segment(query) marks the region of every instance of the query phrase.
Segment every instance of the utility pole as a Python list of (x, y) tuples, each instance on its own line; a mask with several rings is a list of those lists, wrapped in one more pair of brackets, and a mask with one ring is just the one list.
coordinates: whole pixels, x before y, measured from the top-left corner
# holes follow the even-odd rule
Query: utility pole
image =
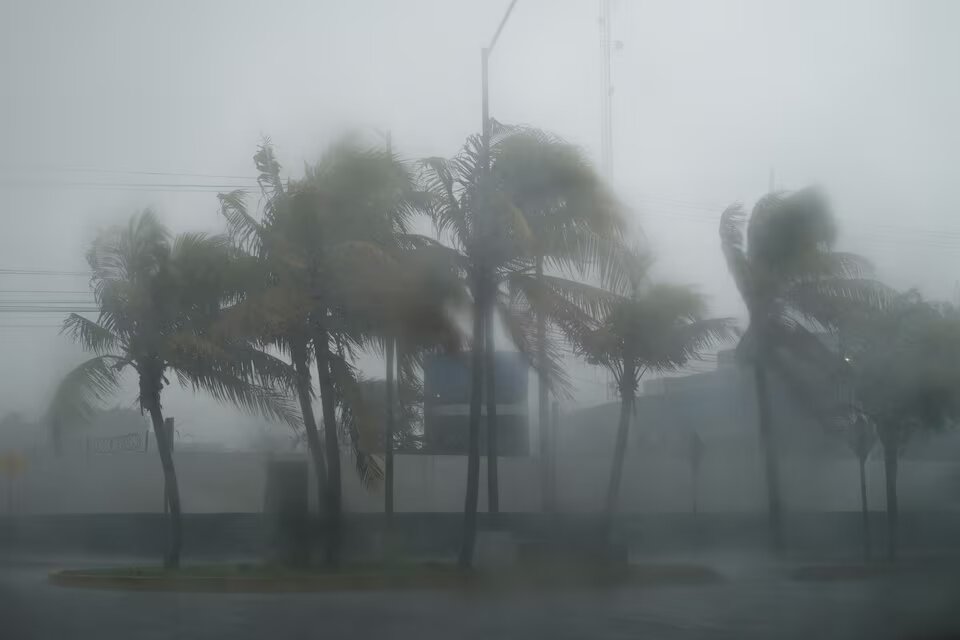
[[(484, 373), (486, 382), (485, 389), (487, 413), (487, 452), (488, 512), (498, 514), (499, 508), (497, 421), (494, 362), (495, 358), (494, 326), (495, 314), (493, 300), (486, 299), (493, 294), (488, 291), (483, 294), (484, 303), (488, 308), (484, 310), (483, 349), (486, 355)], [(502, 31), (518, 0), (511, 0), (489, 45), (481, 50), (482, 94), (482, 149), (481, 207), (488, 208), (487, 198), (483, 194), (490, 171), (490, 144), (491, 126), (489, 114), (489, 59)], [(491, 210), (486, 210), (483, 215), (485, 231), (483, 240), (492, 243), (496, 232)], [(482, 265), (486, 269), (492, 265)]]
[[(396, 368), (396, 351), (397, 337), (388, 327), (385, 347), (386, 351), (385, 358), (386, 369), (385, 390), (386, 418), (384, 444), (385, 475), (384, 488), (384, 506), (386, 530), (388, 536), (392, 534), (394, 510), (394, 462), (395, 428), (395, 407), (397, 394), (397, 386), (395, 374)], [(392, 162), (392, 133), (388, 131), (383, 134), (388, 158)]]
[[(166, 433), (169, 444), (170, 451), (172, 456), (174, 450), (175, 434), (174, 417), (168, 417), (164, 419), (163, 427)], [(164, 513), (169, 514), (169, 498), (166, 481), (164, 484), (163, 497)]]
[[(494, 345), (493, 323), (494, 313), (493, 301), (485, 301), (490, 292), (478, 290), (473, 326), (473, 352), (470, 365), (471, 371), (471, 382), (470, 425), (478, 425), (481, 417), (482, 383), (486, 372), (488, 480), (488, 510), (494, 514), (498, 509), (497, 455), (495, 436), (496, 412), (493, 363)], [(490, 239), (493, 229), (492, 212), (487, 209), (484, 196), (486, 178), (490, 169), (489, 155), (490, 141), (489, 97), (489, 58), (502, 30), (518, 0), (511, 1), (489, 45), (481, 49), (481, 101), (482, 123), (479, 204), (480, 215), (474, 232), (481, 246)], [(467, 467), (467, 486), (464, 508), (464, 536), (458, 564), (465, 568), (471, 566), (475, 544), (480, 464), (477, 438), (479, 434), (471, 428)], [(484, 273), (487, 267), (485, 251), (481, 248), (477, 257), (481, 280), (485, 280)], [(486, 367), (489, 371), (484, 372), (484, 359), (489, 361)]]
[(612, 105), (613, 93), (611, 67), (611, 51), (612, 47), (611, 34), (611, 0), (601, 0), (599, 22), (600, 30), (601, 56), (601, 168), (604, 176), (608, 182), (613, 180), (613, 162)]
[[(612, 184), (614, 173), (613, 146), (612, 112), (613, 100), (612, 69), (612, 49), (611, 0), (600, 0), (600, 14), (599, 19), (601, 54), (601, 172), (608, 184)], [(610, 373), (605, 370), (604, 375), (607, 400), (611, 400), (613, 396), (613, 381)]]

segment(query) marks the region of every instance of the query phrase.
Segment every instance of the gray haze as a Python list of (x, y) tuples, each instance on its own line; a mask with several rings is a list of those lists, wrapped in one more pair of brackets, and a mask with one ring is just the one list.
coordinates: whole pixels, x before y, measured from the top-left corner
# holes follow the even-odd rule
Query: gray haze
[[(214, 189), (186, 192), (48, 188), (9, 184), (21, 180), (192, 183), (200, 178), (91, 173), (50, 173), (65, 168), (252, 176), (251, 156), (262, 135), (270, 135), (287, 170), (295, 175), (346, 129), (391, 130), (396, 148), (409, 157), (453, 154), (466, 136), (479, 128), (479, 48), (489, 39), (507, 2), (450, 0), (257, 2), (5, 1), (0, 6), (0, 138), (2, 145), (0, 269), (82, 270), (84, 250), (98, 229), (147, 205), (157, 208), (174, 231), (220, 228)], [(696, 283), (710, 295), (715, 313), (742, 316), (743, 311), (719, 250), (715, 224), (723, 207), (736, 199), (749, 204), (766, 189), (773, 167), (779, 189), (821, 183), (831, 194), (843, 230), (840, 246), (870, 256), (885, 280), (898, 287), (919, 286), (929, 297), (952, 299), (960, 260), (957, 178), (960, 149), (960, 40), (956, 36), (960, 5), (948, 2), (619, 2), (613, 5), (613, 37), (624, 44), (613, 60), (615, 186), (658, 254), (658, 274), (673, 281)], [(599, 157), (600, 54), (596, 0), (520, 0), (491, 61), (491, 115), (504, 122), (529, 123), (554, 131)], [(0, 412), (40, 413), (58, 377), (82, 356), (55, 328), (61, 316), (2, 313), (0, 320)], [(189, 416), (202, 439), (228, 433), (235, 414), (178, 391), (167, 398), (167, 413)], [(87, 288), (84, 277), (0, 275), (0, 298), (21, 298), (10, 290)], [(577, 401), (584, 404), (604, 400), (603, 379), (578, 368), (584, 384)], [(231, 180), (202, 179), (202, 184), (232, 184)]]

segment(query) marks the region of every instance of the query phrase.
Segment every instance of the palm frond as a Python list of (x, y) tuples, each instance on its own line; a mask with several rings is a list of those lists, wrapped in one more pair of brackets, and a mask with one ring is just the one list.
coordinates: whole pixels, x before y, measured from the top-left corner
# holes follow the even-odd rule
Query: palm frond
[[(549, 380), (552, 391), (561, 397), (571, 398), (573, 387), (568, 373), (562, 362), (562, 354), (555, 340), (551, 340), (549, 333), (545, 338), (544, 344), (540, 344), (535, 320), (531, 308), (515, 299), (510, 305), (498, 300), (497, 308), (501, 319), (513, 344), (522, 355), (530, 367), (543, 379)], [(542, 364), (538, 355), (542, 351), (545, 357)]]
[(152, 210), (145, 210), (131, 218), (127, 225), (111, 227), (97, 236), (87, 254), (87, 260), (92, 272), (95, 294), (99, 299), (99, 289), (103, 284), (113, 281), (127, 281), (133, 283), (141, 283), (156, 274), (169, 254), (169, 233)]
[(98, 355), (104, 355), (121, 347), (121, 339), (109, 329), (75, 313), (71, 313), (64, 321), (60, 334), (68, 334), (72, 339), (86, 351), (90, 351)]
[(105, 401), (119, 390), (122, 368), (128, 364), (128, 360), (112, 355), (100, 355), (82, 363), (66, 374), (57, 387), (48, 410), (48, 419), (59, 425), (88, 422)]
[(263, 248), (262, 240), (266, 233), (263, 225), (248, 212), (245, 202), (245, 192), (239, 189), (225, 194), (218, 194), (221, 215), (225, 218), (227, 225), (227, 232), (232, 241), (241, 249), (255, 255), (261, 255)]
[(516, 273), (511, 275), (508, 285), (514, 290), (522, 290), (533, 307), (540, 312), (546, 313), (552, 320), (559, 322), (566, 318), (570, 318), (580, 314), (589, 318), (598, 318), (609, 312), (611, 306), (619, 300), (619, 296), (605, 289), (582, 282), (554, 276), (544, 275), (540, 277)]
[(675, 353), (679, 355), (672, 366), (681, 366), (690, 360), (700, 360), (705, 355), (720, 346), (734, 340), (740, 334), (734, 318), (711, 318), (691, 321), (678, 327), (675, 333)]
[(377, 487), (383, 478), (383, 470), (376, 458), (368, 452), (373, 451), (379, 436), (380, 415), (374, 415), (372, 408), (365, 400), (360, 379), (354, 367), (342, 355), (335, 355), (330, 358), (330, 370), (340, 406), (340, 426), (342, 430), (341, 436), (350, 440), (357, 472), (363, 485), (371, 490)]
[(876, 280), (857, 278), (831, 277), (796, 282), (783, 295), (782, 302), (786, 309), (795, 311), (806, 320), (814, 322), (824, 328), (836, 327), (842, 318), (852, 315), (881, 311), (889, 305), (896, 295), (895, 291), (888, 286)]
[(745, 214), (741, 203), (735, 203), (723, 211), (720, 220), (719, 231), (722, 250), (729, 270), (734, 279), (736, 286), (745, 300), (751, 298), (752, 294), (751, 271), (749, 262), (746, 255), (746, 248), (744, 242), (743, 229)]
[(420, 161), (420, 178), (425, 192), (429, 197), (429, 214), (439, 235), (443, 238), (446, 234), (461, 247), (468, 242), (472, 235), (471, 224), (459, 192), (457, 170), (456, 164), (443, 158), (431, 157)]
[(188, 385), (195, 390), (203, 390), (219, 402), (237, 407), (248, 413), (284, 422), (292, 426), (302, 425), (302, 419), (297, 408), (289, 395), (274, 388), (256, 384), (231, 372), (203, 366), (195, 361), (184, 360), (177, 362), (171, 362), (170, 367), (176, 374), (181, 384)]

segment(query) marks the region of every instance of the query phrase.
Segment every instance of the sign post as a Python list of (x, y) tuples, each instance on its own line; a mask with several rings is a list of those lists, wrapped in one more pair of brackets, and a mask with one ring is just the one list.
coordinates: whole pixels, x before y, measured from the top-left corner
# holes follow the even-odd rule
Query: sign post
[(12, 515), (13, 511), (13, 485), (15, 477), (19, 476), (25, 467), (25, 461), (22, 455), (16, 452), (10, 452), (0, 455), (0, 470), (5, 478), (6, 490), (6, 511), (8, 515)]
[[(175, 435), (174, 420), (173, 416), (164, 419), (164, 429), (171, 455), (172, 455), (174, 448), (174, 433)], [(164, 480), (163, 499), (164, 514), (169, 514), (169, 498), (167, 488), (166, 480)]]

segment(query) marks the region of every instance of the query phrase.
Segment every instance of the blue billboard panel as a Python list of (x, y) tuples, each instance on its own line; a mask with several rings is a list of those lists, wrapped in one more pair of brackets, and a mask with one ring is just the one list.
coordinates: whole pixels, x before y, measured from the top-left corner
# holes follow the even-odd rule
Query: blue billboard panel
[[(426, 448), (434, 453), (455, 454), (466, 454), (468, 446), (470, 389), (471, 380), (469, 353), (457, 356), (443, 355), (431, 355), (424, 361), (424, 431)], [(529, 454), (528, 401), (528, 367), (522, 354), (514, 352), (495, 353), (498, 451), (502, 455), (525, 455)], [(486, 417), (481, 422), (481, 450), (486, 452)], [(486, 416), (485, 393), (482, 414)]]

